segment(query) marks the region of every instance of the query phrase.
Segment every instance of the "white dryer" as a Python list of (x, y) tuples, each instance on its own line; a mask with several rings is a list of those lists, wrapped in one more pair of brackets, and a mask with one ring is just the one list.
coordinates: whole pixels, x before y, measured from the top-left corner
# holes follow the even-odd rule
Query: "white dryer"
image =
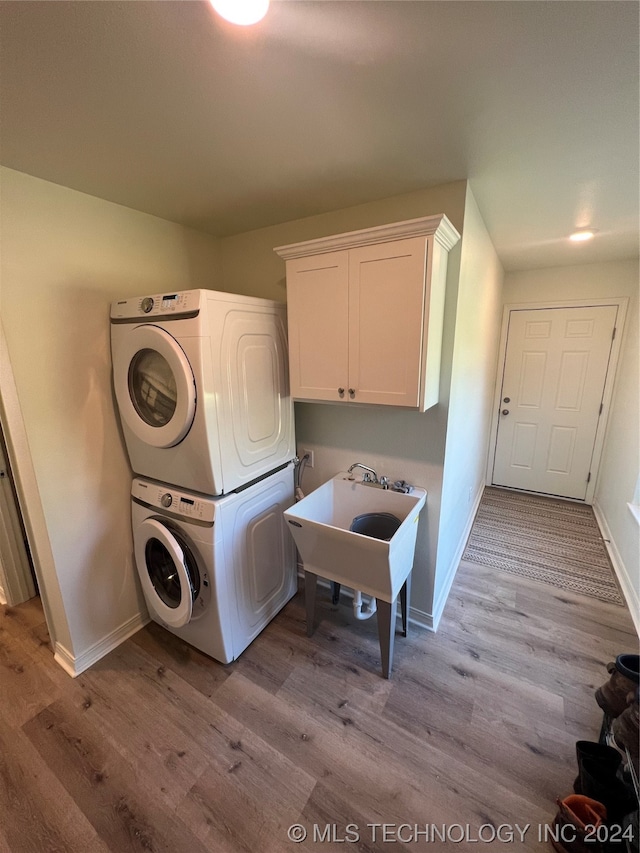
[(242, 487), (288, 462), (295, 455), (292, 399), (289, 393), (288, 378), (285, 305), (267, 300), (207, 290), (195, 290), (133, 298), (111, 304), (111, 335), (114, 388), (131, 465), (135, 473), (209, 495), (221, 495)]
[(132, 486), (132, 518), (135, 560), (151, 618), (185, 641), (226, 665), (238, 657), (296, 592), (296, 557), (291, 538), (284, 526), (283, 511), (293, 504), (293, 465), (288, 466), (240, 492), (214, 499), (141, 478), (134, 479)]

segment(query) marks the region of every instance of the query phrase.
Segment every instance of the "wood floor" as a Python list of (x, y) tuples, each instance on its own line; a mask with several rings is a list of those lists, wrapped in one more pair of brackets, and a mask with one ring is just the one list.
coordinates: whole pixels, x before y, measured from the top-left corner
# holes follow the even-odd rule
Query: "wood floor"
[[(178, 853), (316, 850), (405, 851), (421, 849), (475, 851), (497, 846), (473, 840), (480, 834), (487, 841), (502, 823), (514, 832), (518, 851), (552, 850), (537, 833), (555, 812), (555, 797), (570, 793), (575, 771), (574, 746), (576, 739), (597, 739), (602, 718), (592, 693), (607, 677), (604, 665), (617, 654), (638, 649), (629, 613), (623, 608), (466, 563), (461, 564), (438, 634), (414, 628), (407, 639), (397, 636), (393, 680), (381, 679), (375, 624), (355, 622), (347, 605), (332, 607), (328, 591), (319, 595), (318, 614), (322, 621), (313, 638), (305, 637), (303, 595), (295, 598), (236, 663), (224, 668), (152, 624), (77, 679), (71, 680), (53, 660), (38, 598), (17, 608), (0, 607), (0, 853), (87, 853), (136, 851)], [(300, 845), (287, 840), (287, 830), (300, 823), (308, 837)]]

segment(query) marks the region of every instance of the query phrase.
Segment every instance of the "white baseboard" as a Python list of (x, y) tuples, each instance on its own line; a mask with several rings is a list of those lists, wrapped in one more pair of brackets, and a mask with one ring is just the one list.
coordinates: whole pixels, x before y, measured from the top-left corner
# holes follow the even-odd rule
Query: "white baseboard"
[(435, 629), (433, 626), (433, 618), (432, 614), (410, 606), (409, 611), (409, 623), (428, 630), (434, 633)]
[(595, 500), (592, 508), (603, 539), (625, 599), (637, 632), (640, 637), (640, 600), (631, 581), (627, 570), (601, 508)]
[(71, 677), (75, 678), (134, 634), (150, 621), (147, 615), (143, 618), (142, 614), (136, 614), (108, 635), (90, 647), (85, 651), (75, 656), (61, 644), (56, 641), (54, 649), (54, 659)]
[(480, 489), (476, 495), (474, 500), (472, 509), (468, 517), (466, 525), (457, 549), (448, 568), (444, 584), (441, 587), (439, 596), (437, 601), (434, 601), (432, 620), (432, 630), (436, 632), (441, 618), (463, 554), (472, 528), (485, 487), (483, 482)]
[(72, 654), (60, 643), (56, 642), (54, 646), (54, 659), (65, 671), (69, 675), (74, 678), (81, 673), (75, 669), (75, 660)]

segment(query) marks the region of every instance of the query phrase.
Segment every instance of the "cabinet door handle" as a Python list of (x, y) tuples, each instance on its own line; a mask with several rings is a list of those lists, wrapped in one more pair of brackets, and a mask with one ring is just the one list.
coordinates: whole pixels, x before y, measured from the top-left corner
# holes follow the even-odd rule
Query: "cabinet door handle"
[(337, 390), (340, 397), (343, 397), (345, 392), (345, 390), (343, 387), (339, 387)]
[(348, 393), (351, 398), (354, 398), (356, 393), (354, 389), (352, 388), (350, 388)]

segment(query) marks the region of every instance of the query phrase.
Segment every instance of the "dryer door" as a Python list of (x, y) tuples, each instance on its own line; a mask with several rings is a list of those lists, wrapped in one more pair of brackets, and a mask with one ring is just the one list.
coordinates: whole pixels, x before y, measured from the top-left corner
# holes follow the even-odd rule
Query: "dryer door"
[(199, 594), (200, 584), (200, 577), (196, 561), (187, 544), (177, 531), (168, 528), (159, 520), (151, 518), (144, 520), (134, 531), (135, 558), (147, 605), (162, 622), (171, 627), (178, 628), (185, 626), (191, 620), (193, 604)]
[(196, 403), (196, 392), (194, 376), (188, 360), (181, 346), (169, 333), (154, 325), (140, 325), (132, 328), (119, 342), (113, 353), (114, 384), (116, 396), (122, 418), (137, 437), (145, 443), (158, 448), (167, 448), (176, 445), (186, 436), (194, 419)]

